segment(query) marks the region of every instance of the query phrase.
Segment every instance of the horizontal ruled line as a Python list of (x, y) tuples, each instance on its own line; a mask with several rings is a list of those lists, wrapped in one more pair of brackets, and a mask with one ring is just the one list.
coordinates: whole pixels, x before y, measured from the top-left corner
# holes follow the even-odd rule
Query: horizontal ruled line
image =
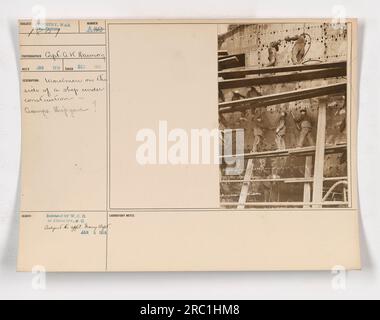
[(58, 71), (21, 71), (21, 73), (49, 73), (66, 72), (78, 72), (76, 73), (83, 72), (108, 72), (105, 70), (62, 70)]
[[(93, 35), (91, 34), (99, 35), (103, 34), (104, 35), (107, 33), (103, 32), (59, 32), (58, 36), (61, 35), (67, 34), (76, 35)], [(48, 33), (33, 33), (27, 32), (29, 33), (18, 33), (21, 35), (49, 35), (56, 36), (56, 32)]]
[(76, 47), (97, 46), (106, 47), (106, 45), (104, 44), (53, 44), (35, 45), (26, 45), (20, 44), (20, 47), (67, 47)]
[(66, 58), (41, 58), (37, 57), (33, 58), (25, 57), (24, 58), (20, 58), (20, 60), (51, 60), (55, 61), (62, 60), (105, 60), (106, 58), (107, 57), (99, 58)]

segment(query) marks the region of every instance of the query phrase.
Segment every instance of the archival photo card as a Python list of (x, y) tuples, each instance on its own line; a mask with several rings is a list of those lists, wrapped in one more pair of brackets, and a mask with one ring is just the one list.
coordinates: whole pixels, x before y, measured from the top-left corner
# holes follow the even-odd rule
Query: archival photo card
[(152, 20), (75, 19), (69, 20), (19, 20), (22, 133), (20, 232), (18, 270), (28, 272), (38, 267), (48, 272), (251, 271), (310, 270), (360, 269), (359, 214), (357, 191), (357, 20), (335, 21), (331, 19), (235, 20)]

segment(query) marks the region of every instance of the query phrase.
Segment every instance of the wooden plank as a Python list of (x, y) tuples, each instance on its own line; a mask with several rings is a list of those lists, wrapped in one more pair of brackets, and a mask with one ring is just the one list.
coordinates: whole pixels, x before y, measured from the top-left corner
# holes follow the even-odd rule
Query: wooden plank
[(234, 68), (243, 67), (245, 66), (245, 54), (240, 54), (238, 55), (233, 55), (221, 57), (220, 58), (218, 61), (218, 69), (221, 70)]
[(246, 87), (254, 86), (269, 85), (302, 81), (308, 81), (320, 79), (343, 77), (347, 75), (347, 68), (332, 68), (330, 69), (324, 69), (315, 71), (299, 72), (287, 74), (276, 75), (272, 75), (264, 77), (244, 78), (235, 79), (229, 80), (223, 80), (219, 81), (219, 89), (230, 89)]
[(219, 50), (218, 53), (218, 57), (224, 56), (228, 56), (228, 51), (226, 50)]
[(222, 183), (243, 183), (247, 182), (251, 183), (266, 182), (275, 182), (292, 183), (296, 183), (313, 182), (313, 179), (311, 178), (307, 180), (306, 180), (303, 178), (296, 179), (294, 178), (279, 178), (277, 179), (261, 179), (241, 180), (223, 180), (219, 182)]
[[(238, 194), (225, 194), (221, 195), (221, 198), (233, 198), (240, 197), (241, 194), (240, 193)], [(248, 193), (248, 196), (260, 196), (263, 194), (259, 193)]]
[[(298, 156), (306, 156), (315, 154), (316, 150), (315, 145), (314, 147), (292, 148), (293, 149), (277, 150), (269, 151), (254, 153), (244, 154), (228, 155), (224, 155), (219, 158), (224, 159), (229, 159), (233, 158), (234, 159), (238, 158), (251, 159), (255, 159), (272, 158), (277, 157)], [(325, 147), (325, 154), (334, 154), (341, 153), (347, 150), (347, 144), (343, 144), (341, 145), (334, 145)]]
[(234, 68), (238, 66), (239, 66), (239, 60), (235, 57), (229, 57), (231, 58), (222, 59), (224, 60), (219, 60), (218, 65), (219, 70), (225, 69)]
[[(317, 137), (315, 158), (314, 173), (313, 196), (313, 202), (318, 203), (322, 201), (323, 197), (323, 184), (324, 166), (326, 135), (326, 121), (327, 99), (321, 99), (319, 105), (318, 116)], [(322, 207), (317, 205), (313, 208), (320, 208)]]
[(230, 58), (235, 58), (240, 61), (245, 63), (245, 54), (234, 54), (228, 55), (229, 54), (225, 55), (218, 56), (218, 61), (219, 61)]
[(336, 94), (342, 94), (346, 93), (347, 89), (347, 85), (346, 81), (341, 83), (335, 84), (313, 88), (275, 94), (257, 97), (248, 99), (244, 99), (235, 101), (224, 102), (219, 104), (219, 113), (222, 114), (227, 113), (231, 113), (245, 110), (250, 109), (260, 108), (273, 105), (278, 105), (284, 103), (320, 97), (327, 95)]
[(251, 183), (252, 182), (249, 182), (251, 180), (254, 170), (254, 164), (252, 159), (248, 160), (248, 161), (246, 170), (244, 180), (248, 182), (244, 182), (242, 187), (241, 192), (239, 199), (239, 202), (238, 209), (244, 209), (246, 203), (249, 190)]
[[(288, 178), (268, 179), (262, 179), (242, 180), (223, 180), (219, 182), (222, 183), (240, 183), (249, 182), (253, 183), (258, 182), (280, 182), (288, 184), (306, 183), (305, 182), (311, 183), (315, 182), (313, 177), (310, 178)], [(328, 178), (324, 178), (324, 181), (343, 181), (348, 180), (348, 177), (332, 177)]]
[[(245, 208), (264, 207), (303, 207), (307, 204), (303, 202), (274, 202), (262, 203), (256, 202), (258, 203), (246, 203)], [(338, 202), (330, 201), (325, 201), (327, 202), (314, 203), (316, 202), (311, 202), (309, 206), (322, 206), (320, 207), (327, 206), (348, 206), (350, 202), (336, 201)], [(231, 202), (225, 203), (222, 202), (221, 205), (223, 206), (230, 207), (234, 207), (238, 206), (238, 203)]]
[(248, 75), (256, 75), (269, 74), (291, 72), (298, 71), (317, 70), (321, 69), (338, 68), (347, 68), (347, 61), (342, 61), (338, 62), (330, 63), (310, 64), (300, 65), (280, 67), (256, 68), (240, 70), (226, 71), (222, 71), (218, 73), (219, 77), (226, 79), (230, 79), (243, 78)]
[[(308, 156), (306, 157), (305, 166), (305, 179), (308, 179), (312, 177), (313, 163), (313, 158), (312, 156)], [(311, 183), (307, 182), (304, 185), (304, 192), (303, 199), (304, 203), (310, 203), (312, 199), (311, 196)], [(310, 208), (310, 205), (305, 205), (304, 208)]]
[(323, 181), (339, 181), (348, 180), (348, 177), (328, 177), (323, 179), (325, 180)]

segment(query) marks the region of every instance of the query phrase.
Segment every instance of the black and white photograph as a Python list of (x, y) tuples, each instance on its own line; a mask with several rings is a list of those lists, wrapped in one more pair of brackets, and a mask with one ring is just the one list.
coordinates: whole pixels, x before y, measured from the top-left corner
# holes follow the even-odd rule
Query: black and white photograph
[(349, 127), (346, 120), (350, 115), (350, 102), (347, 97), (349, 44), (350, 31), (347, 24), (321, 23), (230, 24), (218, 26), (219, 119), (223, 149), (223, 161), (221, 165), (220, 195), (221, 207), (231, 209), (273, 208), (346, 208), (351, 206), (351, 195), (349, 169)]

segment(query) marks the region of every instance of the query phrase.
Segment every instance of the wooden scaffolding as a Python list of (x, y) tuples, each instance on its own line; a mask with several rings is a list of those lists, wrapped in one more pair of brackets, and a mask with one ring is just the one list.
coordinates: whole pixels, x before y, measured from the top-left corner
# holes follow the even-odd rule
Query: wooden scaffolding
[[(347, 90), (347, 82), (341, 80), (337, 83), (301, 90), (286, 92), (227, 102), (220, 102), (218, 111), (221, 115), (229, 113), (241, 112), (246, 110), (280, 105), (284, 103), (299, 101), (314, 98), (319, 98), (318, 111), (317, 138), (316, 146), (245, 154), (223, 155), (221, 159), (242, 157), (246, 160), (245, 176), (243, 180), (222, 180), (221, 183), (242, 184), (238, 202), (221, 202), (225, 207), (242, 209), (246, 208), (277, 207), (290, 207), (321, 208), (325, 206), (336, 207), (349, 205), (349, 197), (346, 193), (348, 189), (344, 189), (344, 201), (326, 201), (333, 189), (342, 184), (346, 187), (348, 183), (348, 177), (324, 178), (325, 155), (332, 154), (342, 154), (347, 152), (347, 145), (326, 145), (327, 100), (329, 95), (345, 95)], [(219, 70), (219, 86), (219, 90), (256, 86), (260, 86), (292, 82), (329, 79), (333, 78), (337, 79), (347, 76), (347, 63), (344, 61), (332, 63), (324, 63), (309, 65), (301, 65), (282, 67), (273, 67), (258, 69)], [(262, 179), (253, 179), (254, 159), (284, 157), (291, 156), (306, 157), (304, 178)], [(251, 184), (256, 182), (276, 182), (290, 184), (300, 183), (304, 185), (303, 202), (267, 202), (263, 203), (247, 201)], [(324, 195), (323, 189), (325, 180), (335, 182), (332, 188)], [(241, 56), (235, 58), (233, 63), (225, 69), (236, 67), (241, 61)], [(227, 57), (232, 61), (234, 57), (219, 53), (219, 61), (223, 61)], [(219, 63), (219, 69), (223, 68), (224, 64)]]

